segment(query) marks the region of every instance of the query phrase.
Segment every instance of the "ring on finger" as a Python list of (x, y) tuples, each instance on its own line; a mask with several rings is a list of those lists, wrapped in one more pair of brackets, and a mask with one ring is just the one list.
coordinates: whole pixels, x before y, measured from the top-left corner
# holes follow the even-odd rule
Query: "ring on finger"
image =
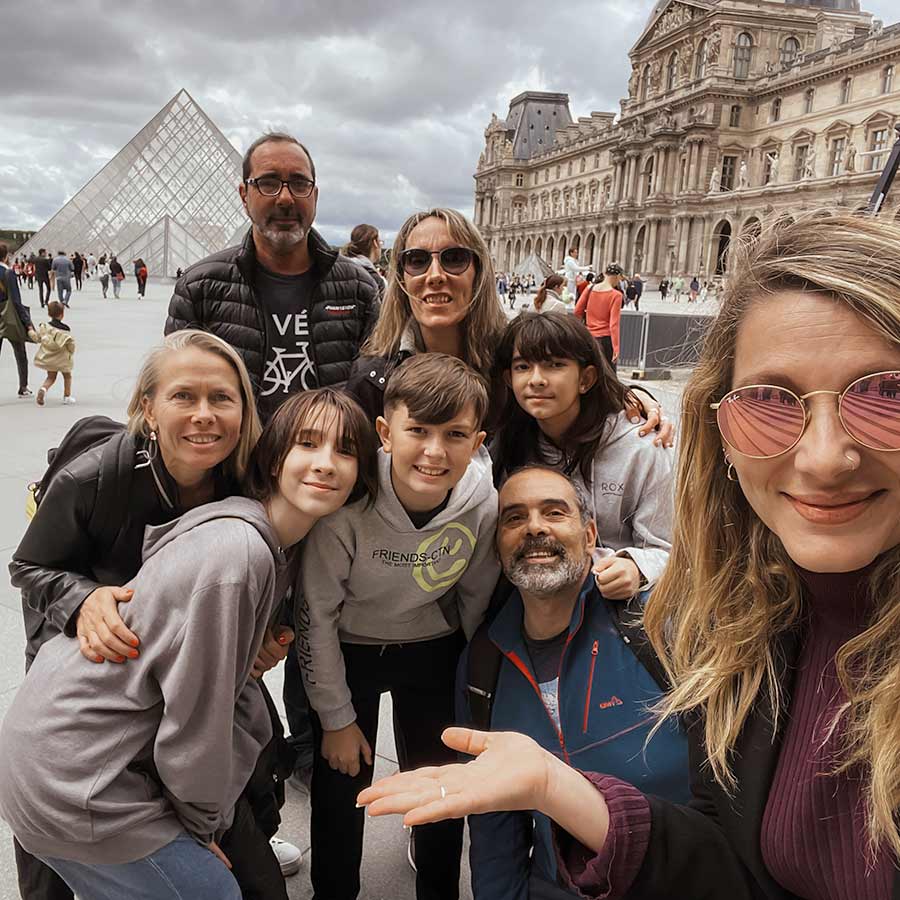
[(441, 784), (439, 784), (441, 799), (442, 800), (446, 798), (447, 794), (446, 788)]

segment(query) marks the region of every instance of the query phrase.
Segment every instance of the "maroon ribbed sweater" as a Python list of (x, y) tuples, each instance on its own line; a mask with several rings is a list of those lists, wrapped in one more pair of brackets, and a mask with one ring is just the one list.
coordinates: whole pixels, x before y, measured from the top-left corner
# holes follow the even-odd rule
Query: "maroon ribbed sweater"
[[(865, 825), (858, 778), (848, 774), (832, 777), (834, 755), (840, 744), (839, 731), (823, 744), (829, 724), (844, 697), (836, 676), (834, 657), (840, 647), (864, 628), (863, 586), (874, 564), (861, 572), (834, 574), (801, 573), (808, 588), (809, 622), (798, 661), (780, 755), (767, 803), (760, 835), (763, 858), (771, 876), (789, 892), (805, 900), (891, 900), (894, 871), (889, 852), (880, 853), (872, 866), (867, 866)], [(644, 861), (651, 827), (649, 804), (635, 787), (608, 776), (586, 775), (605, 796), (610, 809), (610, 832), (605, 846), (595, 855), (555, 828), (560, 875), (576, 896), (595, 898), (623, 898)]]
[(801, 572), (808, 588), (809, 620), (797, 666), (778, 764), (767, 802), (761, 830), (761, 850), (766, 867), (775, 880), (792, 893), (807, 900), (890, 900), (894, 875), (889, 852), (880, 853), (872, 866), (867, 866), (867, 842), (864, 805), (859, 776), (851, 773), (832, 776), (842, 743), (838, 729), (826, 740), (830, 724), (845, 697), (836, 675), (835, 656), (839, 648), (865, 627), (864, 573), (820, 574)]

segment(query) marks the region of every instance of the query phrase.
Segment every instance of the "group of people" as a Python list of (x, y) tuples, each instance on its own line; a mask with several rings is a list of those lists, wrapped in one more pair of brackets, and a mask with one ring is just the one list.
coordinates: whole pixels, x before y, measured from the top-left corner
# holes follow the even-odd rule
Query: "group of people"
[[(245, 154), (240, 194), (252, 226), (242, 244), (189, 268), (175, 285), (163, 342), (141, 366), (125, 426), (88, 418), (66, 437), (35, 493), (36, 512), (10, 564), (13, 583), (22, 590), (28, 673), (0, 727), (0, 813), (13, 830), (22, 897), (287, 898), (274, 836), (287, 777), (311, 784), (311, 884), (320, 900), (358, 897), (365, 816), (402, 813), (412, 831), (418, 898), (458, 898), (464, 816), (468, 816), (475, 898), (579, 897), (649, 900), (678, 896), (733, 900), (885, 900), (893, 896), (899, 850), (896, 706), (900, 681), (900, 402), (891, 388), (900, 377), (900, 228), (851, 216), (801, 221), (736, 248), (730, 281), (684, 400), (678, 456), (670, 449), (673, 429), (652, 397), (619, 383), (604, 342), (591, 332), (591, 303), (621, 302), (618, 265), (577, 301), (588, 320), (546, 306), (507, 321), (485, 243), (474, 225), (453, 209), (412, 214), (397, 235), (383, 292), (357, 256), (373, 257), (361, 234), (351, 254), (333, 252), (313, 227), (319, 193), (310, 151), (289, 135), (273, 132), (254, 142)], [(379, 697), (390, 691), (402, 773), (372, 786)], [(290, 739), (284, 740), (263, 673), (283, 663)]]
[(506, 275), (508, 274), (501, 272), (496, 275), (496, 290), (502, 303), (509, 302), (509, 309), (515, 309), (515, 301), (517, 296), (525, 296), (537, 290), (537, 282), (534, 274), (521, 275), (517, 274)]
[[(51, 256), (45, 248), (40, 248), (36, 254), (15, 257), (10, 268), (21, 283), (26, 283), (29, 290), (33, 290), (36, 281), (38, 289), (40, 306), (45, 307), (56, 289), (59, 301), (68, 307), (71, 297), (74, 283), (75, 290), (82, 291), (84, 279), (97, 278), (101, 286), (103, 298), (107, 298), (110, 282), (116, 299), (120, 298), (121, 284), (125, 279), (124, 269), (115, 255), (102, 254), (96, 259), (92, 253), (85, 255), (77, 251), (69, 255), (60, 249), (55, 256)], [(139, 298), (144, 296), (148, 274), (146, 264), (142, 258), (136, 258), (133, 262)]]
[[(662, 301), (666, 301), (671, 290), (674, 303), (679, 303), (686, 289), (686, 280), (684, 276), (679, 276), (663, 278), (660, 282), (659, 289)], [(699, 276), (694, 275), (687, 284), (688, 303), (699, 302), (705, 303), (709, 298), (711, 286), (709, 281), (700, 282)]]

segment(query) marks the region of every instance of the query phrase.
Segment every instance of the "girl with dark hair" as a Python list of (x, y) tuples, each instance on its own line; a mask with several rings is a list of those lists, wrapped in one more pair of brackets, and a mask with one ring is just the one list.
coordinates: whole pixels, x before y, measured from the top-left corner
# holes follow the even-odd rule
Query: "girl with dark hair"
[(341, 249), (341, 253), (355, 262), (365, 269), (375, 282), (378, 289), (379, 299), (383, 297), (386, 286), (386, 281), (378, 271), (375, 264), (381, 259), (382, 245), (378, 230), (375, 226), (367, 224), (359, 224), (352, 230), (349, 243)]
[(547, 277), (535, 296), (534, 309), (538, 312), (567, 312), (567, 307), (560, 297), (558, 290), (566, 283), (562, 276), (554, 274)]
[(552, 312), (544, 314), (524, 313), (508, 324), (496, 353), (496, 366), (510, 388), (500, 419), (500, 424), (491, 451), (498, 477), (532, 461), (551, 465), (579, 481), (593, 500), (599, 543), (616, 554), (600, 561), (595, 569), (600, 590), (608, 599), (624, 599), (653, 584), (664, 570), (671, 547), (673, 484), (671, 463), (667, 453), (638, 437), (639, 425), (630, 423), (624, 412), (625, 393), (588, 330), (572, 316)]

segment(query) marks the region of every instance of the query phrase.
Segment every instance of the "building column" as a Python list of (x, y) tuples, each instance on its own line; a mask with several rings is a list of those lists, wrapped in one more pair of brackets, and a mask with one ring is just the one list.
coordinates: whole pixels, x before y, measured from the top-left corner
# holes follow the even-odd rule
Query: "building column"
[(650, 222), (647, 252), (645, 258), (645, 267), (648, 272), (656, 272), (657, 250), (659, 219), (653, 217)]
[(692, 185), (692, 190), (697, 191), (701, 191), (702, 174), (706, 157), (706, 143), (701, 141), (696, 144), (696, 166), (694, 174), (694, 179)]
[(686, 183), (686, 188), (687, 192), (693, 192), (696, 188), (697, 169), (699, 168), (699, 145), (696, 141), (692, 141), (689, 145), (689, 156), (688, 169)]
[(678, 239), (678, 247), (676, 260), (677, 266), (677, 270), (676, 275), (686, 272), (687, 268), (687, 257), (688, 243), (690, 234), (691, 218), (687, 216), (680, 218), (680, 231)]
[(625, 269), (626, 273), (630, 272), (632, 263), (631, 256), (631, 247), (632, 223), (625, 223), (623, 227), (623, 251), (621, 255), (621, 263)]

